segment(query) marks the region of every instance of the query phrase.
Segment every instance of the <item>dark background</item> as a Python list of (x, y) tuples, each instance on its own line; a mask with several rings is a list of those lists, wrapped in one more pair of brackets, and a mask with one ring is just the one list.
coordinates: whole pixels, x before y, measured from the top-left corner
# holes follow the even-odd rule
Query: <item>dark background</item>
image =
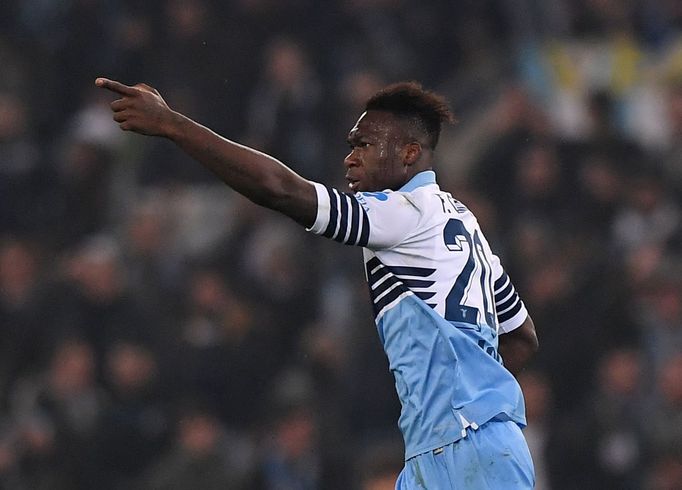
[(368, 305), (359, 252), (310, 235), (285, 218), (255, 206), (223, 186), (166, 141), (122, 133), (110, 119), (111, 95), (93, 87), (97, 75), (156, 86), (170, 105), (228, 137), (271, 153), (308, 178), (342, 186), (345, 138), (368, 96), (385, 83), (412, 78), (447, 95), (460, 123), (443, 133), (437, 163), (440, 183), (475, 212), (535, 320), (542, 349), (520, 379), (526, 395), (529, 425), (525, 432), (533, 452), (540, 489), (682, 489), (682, 261), (682, 3), (674, 0), (350, 0), (331, 2), (308, 0), (3, 0), (0, 15), (0, 489), (390, 489), (401, 466), (402, 445), (396, 424), (399, 408)]

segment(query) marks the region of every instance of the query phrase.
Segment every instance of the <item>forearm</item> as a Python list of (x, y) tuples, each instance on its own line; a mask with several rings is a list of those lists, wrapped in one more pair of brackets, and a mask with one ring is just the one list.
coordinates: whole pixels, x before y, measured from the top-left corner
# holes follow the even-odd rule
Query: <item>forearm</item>
[(535, 351), (530, 344), (519, 339), (512, 338), (508, 338), (509, 336), (505, 335), (500, 337), (500, 341), (498, 350), (503, 360), (505, 367), (511, 372), (516, 375), (523, 370), (532, 358), (535, 353)]
[(228, 140), (181, 114), (170, 109), (157, 90), (145, 84), (130, 86), (102, 77), (95, 79), (95, 85), (122, 96), (110, 104), (114, 119), (123, 130), (151, 136), (163, 136), (173, 141), (185, 152), (214, 173), (226, 184), (256, 203), (281, 212), (308, 227), (314, 223), (317, 210), (317, 199), (314, 186), (277, 160), (263, 153)]
[(165, 135), (185, 152), (215, 174), (227, 185), (258, 204), (284, 213), (306, 226), (311, 226), (315, 219), (316, 205), (316, 197), (314, 188), (311, 184), (273, 157), (222, 137), (214, 132), (179, 113), (174, 112)]
[(537, 351), (539, 346), (534, 324), (529, 315), (522, 325), (510, 332), (500, 335), (499, 340), (498, 351), (502, 358), (505, 366), (509, 371), (516, 375), (523, 370), (533, 357)]

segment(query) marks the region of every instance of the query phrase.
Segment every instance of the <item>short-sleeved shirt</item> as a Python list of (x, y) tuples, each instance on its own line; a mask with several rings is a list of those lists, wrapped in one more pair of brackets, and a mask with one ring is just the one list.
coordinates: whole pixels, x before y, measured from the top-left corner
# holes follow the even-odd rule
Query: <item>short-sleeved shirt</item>
[(476, 219), (466, 206), (439, 188), (433, 171), (425, 171), (416, 175), (398, 191), (347, 193), (316, 183), (318, 206), (317, 217), (310, 231), (346, 244), (363, 247), (365, 270), (379, 335), (386, 353), (402, 407), (399, 425), (405, 441), (406, 459), (443, 446), (462, 438), (468, 427), (475, 428), (494, 418), (508, 419), (525, 426), (525, 409), (520, 387), (498, 354), (498, 335), (519, 327), (527, 317), (527, 310), (497, 257), (492, 251)]

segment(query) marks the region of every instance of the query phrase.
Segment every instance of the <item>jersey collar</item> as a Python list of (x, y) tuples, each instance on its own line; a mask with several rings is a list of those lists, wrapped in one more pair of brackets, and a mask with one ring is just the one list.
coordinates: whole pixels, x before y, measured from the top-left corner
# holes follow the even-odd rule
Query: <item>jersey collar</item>
[(405, 184), (397, 191), (402, 192), (410, 192), (420, 187), (436, 183), (436, 176), (434, 171), (430, 170), (426, 170), (418, 173), (415, 175)]

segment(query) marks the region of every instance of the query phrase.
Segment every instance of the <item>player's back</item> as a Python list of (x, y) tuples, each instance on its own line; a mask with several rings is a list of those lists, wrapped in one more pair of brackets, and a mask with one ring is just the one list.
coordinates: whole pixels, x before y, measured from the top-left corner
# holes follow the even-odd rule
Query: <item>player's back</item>
[[(318, 187), (318, 201), (323, 203), (313, 230), (340, 241), (364, 246), (365, 267), (379, 334), (389, 361), (402, 407), (399, 424), (405, 439), (407, 458), (437, 448), (461, 438), (467, 427), (476, 427), (497, 416), (525, 424), (523, 400), (517, 381), (503, 366), (497, 352), (497, 338), (499, 326), (515, 328), (527, 313), (507, 279), (498, 259), (492, 252), (473, 214), (465, 206), (438, 188), (433, 171), (419, 173), (400, 190), (349, 195), (328, 188)], [(505, 315), (497, 324), (502, 302)]]
[[(524, 423), (523, 399), (516, 380), (502, 365), (497, 351), (498, 327), (495, 304), (495, 280), (505, 275), (491, 250), (473, 213), (434, 183), (398, 194), (421, 213), (419, 223), (399, 244), (385, 249), (365, 250), (365, 265), (379, 333), (396, 381), (396, 388), (402, 404), (400, 426), (405, 438), (406, 458), (441, 446), (459, 438), (468, 425), (478, 426), (495, 417), (505, 417)], [(517, 296), (517, 308), (522, 306)]]

